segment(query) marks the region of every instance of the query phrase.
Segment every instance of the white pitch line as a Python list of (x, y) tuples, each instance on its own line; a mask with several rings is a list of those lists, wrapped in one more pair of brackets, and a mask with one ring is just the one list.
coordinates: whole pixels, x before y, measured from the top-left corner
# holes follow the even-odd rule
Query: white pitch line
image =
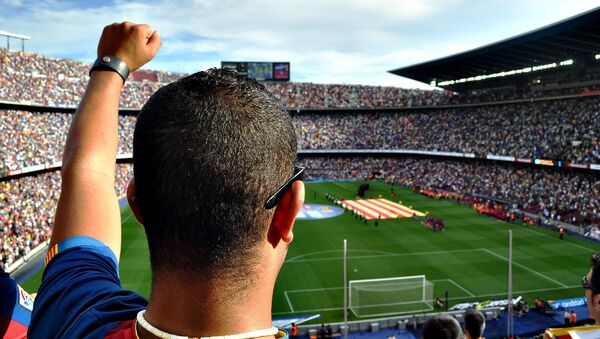
[(472, 297), (474, 297), (476, 296), (465, 288), (455, 282), (451, 279), (446, 279), (460, 289), (468, 294)]
[[(524, 265), (517, 263), (513, 259), (512, 264), (528, 271), (548, 280), (563, 287), (567, 287), (567, 285), (560, 282), (547, 276), (528, 267)], [(509, 261), (508, 258), (502, 256), (498, 254), (487, 249), (483, 249), (483, 251), (487, 252), (487, 253), (503, 260), (507, 262)]]
[(285, 292), (284, 290), (284, 294), (291, 312), (294, 312), (294, 310), (291, 302), (289, 297), (286, 290)]
[(123, 219), (121, 223), (123, 223), (130, 219), (133, 214), (131, 211), (127, 217)]
[(330, 287), (328, 288), (320, 288), (308, 289), (290, 290), (285, 291), (285, 293), (295, 293), (312, 292), (325, 291), (330, 290), (334, 290), (343, 289), (343, 287)]
[[(444, 254), (457, 253), (472, 252), (485, 250), (481, 248), (475, 249), (465, 249), (461, 250), (441, 251), (419, 252), (404, 253), (400, 253), (382, 252), (387, 254), (370, 255), (356, 256), (349, 256), (348, 259), (367, 259), (371, 258), (392, 257), (410, 256), (427, 255), (433, 255)], [(287, 261), (284, 263), (293, 263), (310, 262), (327, 261), (331, 261), (342, 260), (344, 256), (338, 256), (340, 257), (323, 258), (307, 259), (303, 259), (291, 261)]]
[[(535, 229), (526, 228), (522, 227), (524, 228), (514, 228), (512, 229), (519, 230), (523, 230), (537, 235), (546, 237), (554, 240), (558, 239), (556, 238), (544, 233), (533, 230)], [(595, 250), (572, 242), (567, 241), (562, 243), (570, 245), (586, 250), (587, 251), (595, 252)], [(500, 220), (495, 220), (497, 221), (504, 224), (508, 224), (507, 222)]]
[[(313, 255), (329, 253), (343, 252), (343, 250), (329, 250), (325, 251), (320, 251), (312, 252), (297, 256), (291, 258), (286, 260), (285, 263), (292, 262), (296, 262), (297, 259), (301, 259), (301, 258)], [(347, 252), (364, 252), (375, 253), (390, 254), (393, 252), (389, 252), (374, 250), (350, 250)]]
[[(581, 288), (581, 285), (572, 285), (574, 286), (558, 287), (553, 288), (533, 289), (529, 290), (517, 291), (513, 292), (513, 294), (523, 294), (528, 293), (550, 291), (568, 289)], [(299, 310), (292, 312), (276, 312), (272, 313), (273, 315), (288, 314), (293, 313), (316, 312), (343, 310), (343, 307), (333, 307), (331, 308), (310, 309), (306, 310)], [(507, 294), (505, 293), (484, 294), (475, 296), (472, 298), (482, 298), (498, 296), (504, 296)], [(471, 299), (471, 297), (452, 297), (447, 300), (460, 300)], [(380, 305), (371, 305), (374, 306), (382, 306)]]
[[(533, 233), (534, 233), (537, 235), (541, 235), (546, 237), (552, 239), (556, 240), (558, 238), (556, 238), (544, 233), (538, 232), (532, 229), (526, 228), (522, 229), (524, 230)], [(584, 249), (587, 251), (594, 252), (596, 251), (592, 249), (569, 241), (564, 241), (564, 243), (569, 244), (576, 247), (583, 249)]]

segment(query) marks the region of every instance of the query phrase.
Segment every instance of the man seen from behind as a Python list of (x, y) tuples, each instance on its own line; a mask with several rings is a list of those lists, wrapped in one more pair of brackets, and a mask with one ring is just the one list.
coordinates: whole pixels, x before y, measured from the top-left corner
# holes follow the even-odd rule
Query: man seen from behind
[(134, 177), (128, 189), (129, 204), (137, 220), (143, 225), (147, 235), (152, 271), (151, 295), (148, 301), (136, 293), (121, 289), (118, 268), (121, 245), (121, 219), (113, 186), (117, 148), (118, 100), (128, 71), (134, 71), (152, 59), (160, 48), (160, 37), (150, 26), (121, 23), (105, 27), (99, 42), (97, 67), (92, 68), (90, 81), (71, 125), (64, 153), (61, 192), (47, 265), (32, 316), (29, 334), (31, 338), (179, 338), (233, 335), (237, 338), (280, 338), (286, 334), (271, 326), (271, 305), (275, 281), (293, 236), (292, 227), (304, 198), (301, 167), (295, 167), (297, 143), (291, 117), (281, 105), (263, 86), (232, 71), (215, 69), (194, 74), (159, 89), (143, 107), (137, 121), (134, 137)]

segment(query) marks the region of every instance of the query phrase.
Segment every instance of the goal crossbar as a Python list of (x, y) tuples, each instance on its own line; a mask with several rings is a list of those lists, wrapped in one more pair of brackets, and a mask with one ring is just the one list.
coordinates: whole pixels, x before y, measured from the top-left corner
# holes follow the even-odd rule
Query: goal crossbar
[(353, 280), (349, 281), (349, 309), (358, 317), (370, 317), (379, 315), (398, 314), (412, 312), (428, 311), (433, 309), (433, 283), (426, 280), (426, 275), (416, 275), (414, 276), (397, 277), (374, 279), (369, 279)]

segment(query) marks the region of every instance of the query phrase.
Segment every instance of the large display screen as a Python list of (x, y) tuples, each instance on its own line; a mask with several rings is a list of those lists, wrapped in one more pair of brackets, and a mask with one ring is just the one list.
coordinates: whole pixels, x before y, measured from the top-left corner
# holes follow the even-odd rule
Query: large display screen
[(288, 62), (279, 62), (277, 63), (273, 63), (273, 80), (289, 81), (290, 77), (290, 63)]
[(290, 62), (246, 62), (224, 61), (220, 64), (222, 68), (227, 68), (235, 70), (240, 74), (259, 81), (290, 81)]

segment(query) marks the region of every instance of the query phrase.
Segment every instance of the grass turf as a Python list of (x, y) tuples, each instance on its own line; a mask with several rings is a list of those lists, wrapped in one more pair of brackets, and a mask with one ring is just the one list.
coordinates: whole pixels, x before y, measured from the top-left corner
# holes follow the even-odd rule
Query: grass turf
[[(544, 228), (509, 224), (475, 213), (471, 208), (449, 201), (429, 199), (403, 188), (395, 187), (396, 196), (394, 200), (423, 212), (428, 211), (433, 215), (444, 220), (447, 228), (445, 232), (433, 232), (412, 218), (380, 220), (379, 227), (374, 227), (374, 221), (369, 221), (367, 225), (355, 219), (349, 213), (329, 219), (296, 221), (294, 239), (275, 286), (273, 308), (273, 317), (282, 317), (321, 313), (320, 322), (340, 321), (343, 317), (343, 280), (342, 253), (343, 239), (348, 239), (348, 279), (353, 280), (418, 275), (426, 275), (427, 279), (434, 282), (434, 296), (442, 297), (447, 289), (451, 305), (461, 302), (500, 299), (506, 297), (507, 283), (508, 230), (513, 229), (513, 280), (515, 295), (521, 295), (530, 301), (537, 297), (552, 299), (583, 296), (580, 279), (589, 269), (589, 259), (592, 252), (600, 250), (598, 244), (567, 236), (565, 240), (558, 240), (558, 233)], [(120, 268), (123, 287), (149, 296), (150, 282), (149, 257), (144, 232), (126, 207), (122, 212), (123, 228), (123, 243)], [(354, 199), (360, 182), (307, 183), (306, 201), (310, 203), (331, 204), (325, 200), (325, 192), (347, 199)], [(367, 194), (388, 196), (389, 184), (373, 182)], [(40, 272), (24, 285), (27, 291), (36, 291), (42, 276)], [(390, 307), (381, 306), (380, 313), (390, 313)]]

